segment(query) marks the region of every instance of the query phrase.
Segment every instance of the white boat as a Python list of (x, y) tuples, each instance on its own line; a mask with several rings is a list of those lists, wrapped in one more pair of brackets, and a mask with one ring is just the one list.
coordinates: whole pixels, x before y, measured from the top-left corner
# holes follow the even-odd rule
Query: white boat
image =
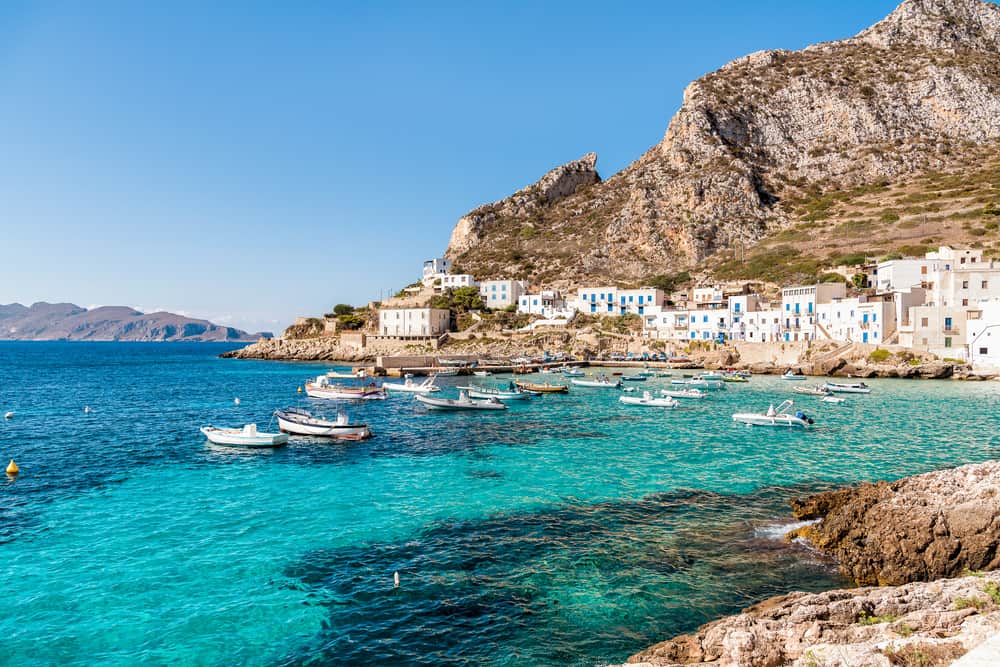
[(482, 370), (478, 371), (474, 371), (473, 374), (474, 376), (483, 377), (487, 377), (492, 375), (493, 374), (489, 371)]
[(836, 393), (850, 393), (867, 394), (871, 392), (871, 390), (864, 382), (854, 383), (840, 383), (826, 382), (823, 386), (831, 392)]
[(708, 381), (716, 380), (721, 381), (725, 378), (721, 373), (710, 371), (709, 372), (705, 372), (696, 377), (696, 378)]
[(616, 388), (621, 387), (622, 384), (620, 380), (613, 381), (604, 375), (598, 375), (594, 380), (572, 379), (569, 381), (574, 385), (582, 387), (599, 388)]
[(544, 374), (555, 374), (557, 371), (551, 368), (545, 367), (544, 367), (539, 370), (539, 373)]
[(329, 371), (325, 376), (332, 379), (357, 379), (366, 377), (366, 372), (362, 370), (357, 372), (347, 372)]
[(628, 382), (644, 382), (649, 378), (645, 375), (639, 374), (635, 374), (637, 375), (623, 376), (620, 380)]
[(331, 400), (384, 400), (387, 396), (385, 391), (373, 384), (365, 386), (352, 387), (348, 386), (331, 384), (326, 376), (318, 376), (316, 381), (305, 385), (306, 394), (312, 398)]
[(697, 378), (685, 379), (679, 379), (671, 380), (671, 384), (675, 385), (695, 387), (704, 390), (721, 390), (725, 389), (725, 385), (722, 381), (710, 380), (706, 380), (696, 377)]
[(782, 380), (799, 381), (805, 380), (808, 378), (804, 375), (795, 373), (790, 369), (780, 376)]
[(421, 394), (433, 393), (440, 391), (440, 387), (435, 385), (436, 375), (431, 375), (420, 382), (416, 382), (410, 377), (406, 377), (402, 383), (393, 383), (383, 382), (382, 388), (389, 391), (394, 391)]
[(797, 411), (793, 414), (786, 412), (794, 406), (793, 400), (785, 400), (776, 409), (772, 403), (766, 413), (741, 413), (733, 414), (732, 420), (752, 426), (801, 427), (805, 428), (813, 424), (814, 420), (801, 411)]
[(578, 368), (570, 367), (566, 367), (561, 370), (563, 374), (568, 377), (580, 377), (584, 376), (584, 372)]
[(458, 399), (432, 397), (419, 394), (415, 395), (416, 400), (422, 403), (430, 409), (435, 410), (504, 410), (508, 407), (503, 403), (495, 398), (491, 398), (487, 400), (475, 400), (471, 399), (466, 390), (460, 390)]
[(509, 400), (527, 400), (538, 393), (525, 391), (515, 386), (511, 389), (506, 390), (490, 387), (483, 387), (465, 386), (458, 389), (467, 391), (470, 398), (477, 399), (489, 399), (494, 398), (502, 401)]
[(822, 396), (830, 396), (830, 391), (823, 386), (816, 386), (804, 387), (796, 386), (791, 390), (795, 393), (803, 395)]
[(705, 398), (708, 394), (696, 388), (684, 390), (674, 390), (664, 389), (660, 391), (660, 394), (672, 398), (697, 399)]
[(656, 407), (671, 408), (679, 405), (678, 401), (668, 397), (664, 398), (654, 398), (650, 392), (646, 391), (641, 397), (627, 396), (620, 396), (619, 401), (624, 404), (631, 405), (635, 405), (649, 407)]
[(212, 426), (205, 426), (200, 429), (209, 441), (215, 444), (230, 446), (247, 447), (275, 447), (287, 444), (289, 435), (282, 433), (264, 433), (257, 430), (256, 424), (248, 424), (241, 428), (220, 428)]
[(278, 422), (280, 431), (291, 434), (324, 437), (331, 437), (341, 439), (360, 440), (371, 437), (371, 432), (366, 424), (362, 423), (352, 424), (345, 413), (341, 412), (335, 421), (322, 419), (314, 416), (308, 411), (296, 408), (288, 408), (274, 412)]
[(845, 398), (829, 395), (828, 395), (821, 399), (822, 402), (830, 403), (834, 403), (836, 404), (845, 402), (846, 400)]

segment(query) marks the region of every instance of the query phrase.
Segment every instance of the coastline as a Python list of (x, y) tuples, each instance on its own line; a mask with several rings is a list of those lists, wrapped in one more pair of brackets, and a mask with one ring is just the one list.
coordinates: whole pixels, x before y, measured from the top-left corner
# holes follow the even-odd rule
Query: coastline
[[(788, 533), (788, 539), (804, 539), (819, 550), (835, 557), (843, 573), (861, 585), (880, 584), (854, 589), (839, 589), (814, 594), (793, 592), (765, 600), (738, 614), (713, 621), (690, 633), (654, 645), (630, 657), (627, 664), (660, 667), (696, 664), (722, 666), (777, 665), (946, 665), (1000, 633), (1000, 556), (1000, 500), (994, 491), (1000, 483), (1000, 460), (917, 475), (892, 482), (867, 483), (814, 495), (791, 503), (796, 519), (817, 521)], [(985, 647), (992, 662), (1000, 661), (1000, 655)]]

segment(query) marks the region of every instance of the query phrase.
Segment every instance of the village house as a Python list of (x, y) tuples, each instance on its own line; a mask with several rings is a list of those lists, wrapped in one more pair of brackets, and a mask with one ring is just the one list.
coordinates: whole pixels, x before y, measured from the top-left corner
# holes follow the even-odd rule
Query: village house
[(622, 289), (614, 287), (579, 288), (575, 309), (580, 313), (598, 315), (612, 315), (617, 316), (630, 314), (645, 315), (649, 311), (662, 308), (665, 302), (664, 291), (651, 287), (644, 287), (636, 289)]
[(527, 282), (518, 280), (486, 280), (479, 283), (480, 293), (485, 305), (492, 309), (500, 309), (519, 304), (519, 299), (527, 290)]
[(976, 371), (1000, 371), (1000, 298), (994, 298), (980, 301), (979, 308), (968, 312), (967, 317), (966, 342), (968, 349), (968, 360)]
[(408, 338), (419, 338), (436, 337), (450, 330), (450, 311), (446, 309), (424, 308), (384, 308), (379, 310), (378, 334), (385, 337)]

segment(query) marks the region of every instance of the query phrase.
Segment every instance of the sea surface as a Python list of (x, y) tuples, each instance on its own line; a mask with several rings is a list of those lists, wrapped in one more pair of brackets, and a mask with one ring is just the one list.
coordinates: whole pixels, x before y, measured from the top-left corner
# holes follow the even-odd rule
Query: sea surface
[[(633, 652), (775, 594), (847, 585), (829, 561), (802, 546), (784, 543), (790, 497), (861, 480), (887, 479), (996, 457), (1000, 441), (1000, 383), (873, 380), (873, 393), (836, 406), (799, 396), (796, 404), (818, 420), (812, 432), (746, 428), (731, 422), (732, 412), (761, 409), (790, 396), (791, 382), (764, 376), (671, 411), (623, 406), (617, 390), (574, 388), (569, 395), (541, 397), (501, 413), (429, 413), (407, 396), (348, 406), (350, 417), (369, 423), (376, 437), (363, 443), (335, 444), (300, 439), (279, 450), (250, 452), (209, 445), (197, 429), (205, 424), (271, 427), (274, 408), (300, 404), (333, 416), (333, 404), (302, 399), (295, 389), (332, 366), (217, 359), (227, 344), (0, 343), (0, 412), (15, 411), (15, 418), (0, 422), (0, 460), (16, 459), (22, 474), (0, 482), (0, 665), (354, 665), (597, 665), (624, 660)], [(656, 378), (637, 388), (662, 389), (670, 380)], [(471, 379), (445, 378), (440, 383), (455, 386)]]

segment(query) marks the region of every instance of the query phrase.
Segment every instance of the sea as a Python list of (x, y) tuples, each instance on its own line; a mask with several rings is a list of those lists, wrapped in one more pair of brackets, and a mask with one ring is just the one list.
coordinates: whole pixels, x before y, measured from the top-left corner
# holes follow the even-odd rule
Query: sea
[[(276, 450), (248, 451), (207, 444), (198, 427), (254, 424), (275, 431), (274, 409), (302, 405), (322, 415), (336, 415), (338, 405), (304, 398), (297, 388), (336, 365), (219, 359), (226, 344), (0, 342), (0, 413), (16, 412), (0, 424), (0, 460), (15, 459), (21, 474), (0, 479), (0, 665), (604, 665), (776, 594), (849, 586), (826, 557), (781, 538), (792, 522), (788, 499), (858, 481), (888, 479), (994, 458), (1000, 447), (1000, 383), (871, 380), (872, 393), (835, 405), (790, 393), (793, 383), (764, 375), (670, 410), (622, 405), (619, 390), (573, 388), (568, 395), (543, 396), (496, 413), (434, 413), (405, 396), (344, 406), (352, 420), (368, 422), (375, 436), (367, 441), (340, 444), (302, 438)], [(790, 397), (817, 422), (809, 431), (744, 427), (731, 421), (733, 412), (759, 410)], [(441, 378), (443, 386), (509, 381), (497, 378)], [(652, 392), (669, 385), (669, 377), (634, 384)]]

